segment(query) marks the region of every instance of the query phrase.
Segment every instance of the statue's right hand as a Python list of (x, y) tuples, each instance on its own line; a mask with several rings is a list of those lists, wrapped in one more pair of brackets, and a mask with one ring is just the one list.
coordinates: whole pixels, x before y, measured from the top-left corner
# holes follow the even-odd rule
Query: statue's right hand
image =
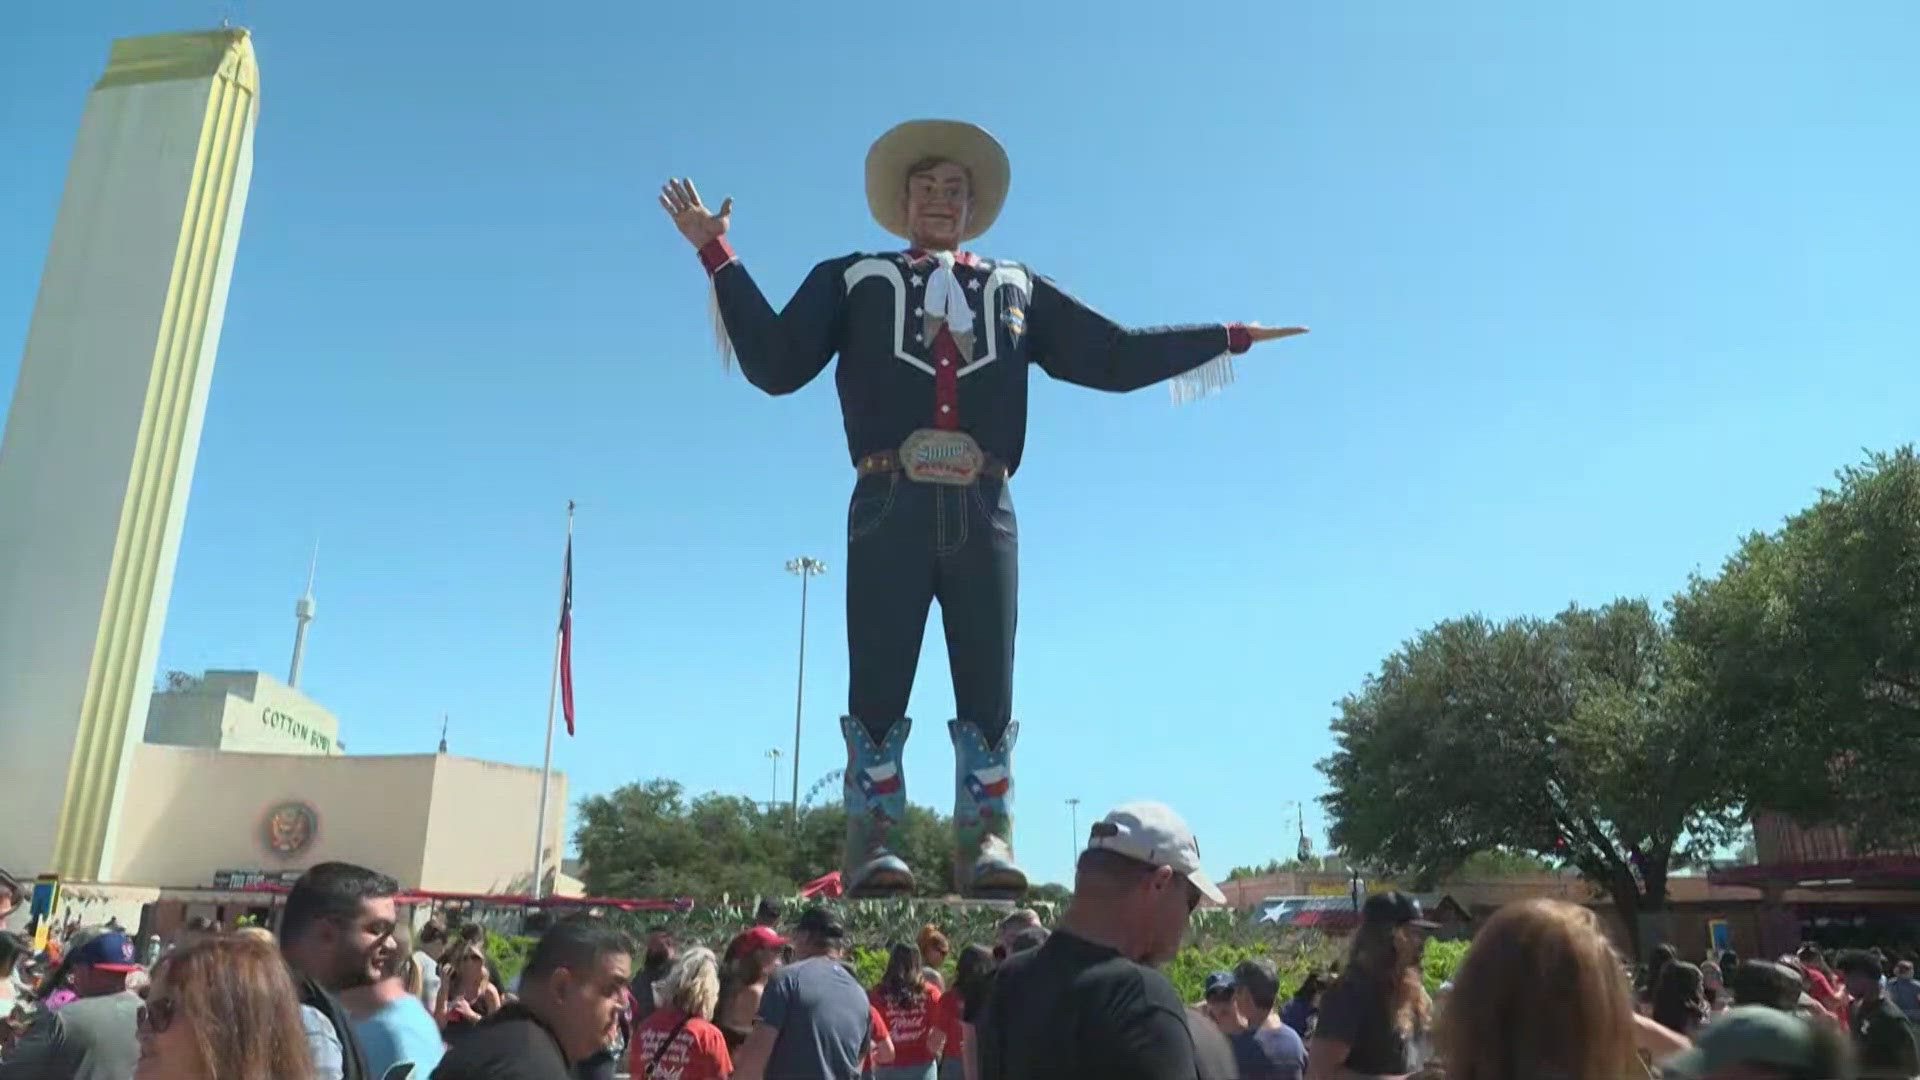
[(671, 179), (662, 187), (659, 202), (668, 213), (681, 233), (698, 250), (727, 232), (731, 210), (731, 197), (724, 199), (717, 212), (707, 210), (689, 178)]

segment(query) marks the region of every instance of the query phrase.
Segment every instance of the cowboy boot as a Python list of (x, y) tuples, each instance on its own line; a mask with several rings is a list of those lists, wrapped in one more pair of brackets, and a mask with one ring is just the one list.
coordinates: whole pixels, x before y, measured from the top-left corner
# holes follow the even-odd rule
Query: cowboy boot
[(1028, 886), (1026, 874), (1015, 864), (1012, 846), (1010, 754), (1018, 733), (1018, 723), (1009, 723), (997, 746), (991, 746), (975, 723), (957, 719), (949, 722), (956, 758), (956, 792), (953, 818), (956, 832), (955, 885), (965, 896), (1001, 898), (1023, 894)]
[(840, 720), (849, 755), (843, 779), (843, 797), (848, 822), (842, 874), (847, 894), (857, 896), (910, 894), (915, 880), (909, 866), (894, 852), (900, 848), (900, 832), (906, 813), (902, 751), (912, 723), (905, 717), (893, 723), (879, 745), (874, 742), (865, 724), (850, 715)]

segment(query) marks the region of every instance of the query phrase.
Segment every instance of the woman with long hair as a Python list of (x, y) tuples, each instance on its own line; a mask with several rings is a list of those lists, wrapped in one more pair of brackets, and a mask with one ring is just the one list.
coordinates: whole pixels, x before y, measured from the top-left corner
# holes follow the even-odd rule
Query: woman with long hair
[(652, 1080), (669, 1077), (679, 1080), (725, 1080), (734, 1070), (730, 1053), (720, 1029), (712, 1023), (720, 995), (719, 963), (713, 951), (705, 948), (693, 948), (679, 954), (659, 986), (661, 1004), (636, 1028), (628, 1050), (628, 1072), (632, 1080)]
[(958, 954), (954, 979), (950, 988), (942, 994), (934, 1008), (932, 1024), (941, 1034), (944, 1043), (939, 1072), (939, 1080), (964, 1080), (966, 1074), (964, 1060), (966, 1017), (970, 1009), (985, 1001), (991, 986), (995, 963), (992, 951), (981, 945), (967, 945)]
[(1707, 1019), (1709, 1008), (1705, 995), (1704, 974), (1699, 966), (1674, 959), (1663, 966), (1653, 989), (1651, 1018), (1660, 1025), (1676, 1033), (1690, 1038)]
[(932, 1022), (941, 995), (939, 989), (923, 977), (920, 952), (914, 945), (895, 943), (890, 947), (888, 964), (880, 980), (870, 993), (872, 1005), (880, 1012), (895, 1049), (891, 1062), (875, 1068), (874, 1080), (936, 1080), (936, 1063), (945, 1047), (946, 1035)]
[(1421, 1070), (1429, 1056), (1428, 1039), (1431, 1003), (1422, 983), (1421, 966), (1427, 934), (1436, 925), (1425, 920), (1418, 901), (1404, 893), (1394, 892), (1369, 896), (1344, 969), (1322, 999), (1317, 1027), (1309, 1049), (1308, 1080), (1329, 1080), (1349, 1076), (1405, 1076)]
[(1661, 975), (1667, 965), (1677, 961), (1677, 950), (1671, 944), (1663, 942), (1654, 946), (1649, 954), (1649, 958), (1645, 966), (1638, 989), (1640, 1003), (1649, 1009)]
[(720, 977), (720, 1002), (714, 1021), (725, 1039), (729, 1051), (737, 1051), (751, 1033), (767, 983), (779, 966), (786, 940), (770, 927), (756, 926), (736, 936), (727, 948), (728, 960)]
[(312, 1066), (293, 984), (278, 948), (253, 939), (227, 935), (206, 937), (175, 950), (156, 964), (138, 1021), (140, 1052), (134, 1080), (312, 1080)]
[(492, 982), (485, 954), (477, 944), (463, 940), (451, 950), (444, 965), (440, 1000), (434, 1011), (434, 1015), (449, 1046), (468, 1034), (502, 1005), (501, 991)]
[(1490, 918), (1477, 935), (1452, 981), (1452, 990), (1438, 1030), (1439, 1049), (1448, 1080), (1533, 1080), (1542, 1076), (1563, 1080), (1619, 1080), (1646, 1075), (1637, 1053), (1634, 990), (1627, 973), (1590, 909), (1557, 900), (1535, 899), (1507, 905)]

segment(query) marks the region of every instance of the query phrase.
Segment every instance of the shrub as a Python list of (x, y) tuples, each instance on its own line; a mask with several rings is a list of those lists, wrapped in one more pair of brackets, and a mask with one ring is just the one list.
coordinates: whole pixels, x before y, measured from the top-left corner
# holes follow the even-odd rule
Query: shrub
[(537, 941), (537, 937), (521, 935), (508, 935), (488, 928), (483, 951), (495, 966), (504, 984), (500, 989), (504, 992), (512, 990)]
[(1440, 941), (1428, 941), (1423, 960), (1423, 981), (1429, 993), (1434, 993), (1442, 983), (1452, 979), (1464, 957), (1470, 942), (1466, 940), (1456, 940)]
[[(1315, 930), (1298, 930), (1254, 923), (1242, 914), (1213, 908), (1196, 912), (1189, 925), (1184, 948), (1163, 970), (1186, 1002), (1200, 1001), (1207, 973), (1231, 969), (1245, 958), (1264, 957), (1276, 963), (1283, 998), (1290, 995), (1310, 971), (1326, 972), (1345, 957), (1346, 939), (1329, 938)], [(953, 944), (954, 955), (948, 959), (948, 975), (960, 949), (971, 942), (990, 946), (1009, 907), (906, 899), (831, 903), (850, 933), (848, 958), (865, 986), (875, 985), (884, 970), (889, 946), (896, 942), (913, 943), (923, 925), (930, 923), (941, 929)], [(648, 927), (666, 927), (682, 945), (701, 944), (722, 952), (730, 939), (752, 921), (754, 904), (704, 904), (683, 912), (608, 912), (608, 917), (640, 941)], [(1423, 963), (1423, 980), (1430, 993), (1452, 977), (1467, 949), (1467, 941), (1429, 941)], [(488, 932), (486, 950), (511, 988), (536, 938)], [(1055, 913), (1041, 905), (1043, 920), (1052, 925)], [(804, 905), (788, 902), (789, 919)]]

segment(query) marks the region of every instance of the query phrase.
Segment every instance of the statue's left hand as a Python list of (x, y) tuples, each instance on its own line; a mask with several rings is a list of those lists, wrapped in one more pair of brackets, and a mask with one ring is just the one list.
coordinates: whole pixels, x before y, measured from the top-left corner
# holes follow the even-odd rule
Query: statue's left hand
[(1250, 340), (1255, 343), (1305, 334), (1309, 332), (1306, 326), (1270, 327), (1255, 323), (1248, 323), (1246, 329)]

